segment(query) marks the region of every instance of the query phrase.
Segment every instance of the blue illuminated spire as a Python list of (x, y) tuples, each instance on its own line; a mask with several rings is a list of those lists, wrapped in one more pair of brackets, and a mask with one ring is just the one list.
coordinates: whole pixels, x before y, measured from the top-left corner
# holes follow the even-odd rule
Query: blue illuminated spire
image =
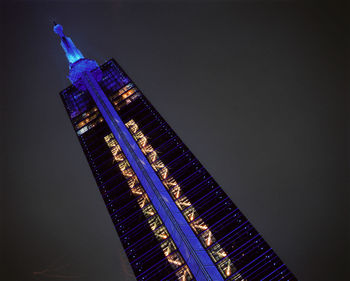
[(95, 79), (98, 81), (102, 78), (102, 72), (99, 67), (96, 61), (89, 59), (85, 58), (80, 51), (74, 44), (72, 40), (64, 35), (62, 26), (53, 21), (54, 25), (54, 32), (60, 36), (61, 40), (61, 45), (64, 51), (69, 62), (69, 75), (68, 77), (73, 84), (78, 88), (82, 90), (87, 89), (83, 82), (81, 78), (87, 72), (91, 72)]
[(72, 64), (80, 59), (83, 59), (84, 57), (80, 51), (74, 44), (72, 40), (68, 37), (65, 36), (63, 32), (63, 28), (60, 24), (56, 24), (54, 21), (54, 32), (60, 36), (61, 40), (61, 45), (65, 52), (67, 58), (70, 64)]

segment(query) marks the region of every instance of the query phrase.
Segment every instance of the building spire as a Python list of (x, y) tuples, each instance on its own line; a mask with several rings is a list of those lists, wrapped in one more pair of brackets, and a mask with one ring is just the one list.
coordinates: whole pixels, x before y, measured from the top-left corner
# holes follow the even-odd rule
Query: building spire
[(85, 58), (84, 57), (80, 51), (74, 44), (72, 40), (68, 37), (65, 36), (63, 32), (63, 27), (59, 24), (58, 24), (54, 21), (53, 20), (54, 26), (54, 32), (60, 36), (61, 40), (61, 45), (64, 51), (69, 62), (70, 66), (74, 63), (81, 59)]

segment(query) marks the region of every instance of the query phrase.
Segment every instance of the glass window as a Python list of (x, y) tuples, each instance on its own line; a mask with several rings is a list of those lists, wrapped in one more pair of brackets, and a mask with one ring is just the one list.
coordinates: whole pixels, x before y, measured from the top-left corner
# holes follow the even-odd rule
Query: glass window
[(131, 189), (132, 194), (136, 195), (137, 196), (143, 194), (144, 192), (143, 188), (141, 186), (137, 186), (137, 187)]
[(136, 175), (133, 176), (128, 179), (128, 184), (130, 188), (132, 188), (138, 183), (139, 183), (138, 179)]
[(175, 202), (179, 209), (182, 210), (190, 206), (191, 204), (191, 203), (187, 197), (185, 196), (180, 197), (176, 202)]
[(167, 257), (168, 262), (171, 264), (172, 268), (177, 268), (183, 264), (184, 262), (182, 258), (179, 253), (180, 252), (176, 252), (168, 256)]
[(221, 245), (217, 243), (218, 244), (213, 245), (209, 250), (209, 253), (213, 260), (216, 262), (223, 258), (227, 256), (227, 253), (225, 251), (221, 246)]
[(218, 264), (218, 267), (221, 272), (226, 278), (232, 275), (236, 270), (236, 269), (233, 264), (229, 258), (226, 258)]
[(152, 230), (154, 230), (159, 227), (162, 223), (158, 215), (154, 215), (156, 216), (151, 217), (148, 222)]
[(166, 179), (163, 182), (164, 186), (168, 189), (170, 189), (172, 187), (176, 186), (177, 184), (176, 180), (172, 177), (170, 177)]
[(168, 238), (169, 236), (169, 234), (163, 224), (162, 227), (161, 225), (158, 229), (157, 228), (154, 232), (158, 240), (164, 240)]
[(150, 202), (150, 201), (146, 193), (144, 193), (144, 194), (140, 196), (137, 200), (138, 203), (141, 208), (142, 208), (147, 204)]
[(193, 277), (187, 265), (184, 266), (176, 272), (176, 277), (177, 275), (178, 280), (184, 281), (188, 281), (193, 279)]
[(182, 192), (181, 188), (177, 185), (175, 187), (171, 189), (170, 193), (174, 200), (179, 198), (182, 194)]
[(168, 239), (161, 244), (161, 247), (163, 251), (165, 256), (169, 256), (172, 252), (176, 250), (176, 247), (172, 239), (170, 238)]
[(208, 247), (212, 245), (216, 240), (211, 231), (209, 229), (201, 233), (199, 237), (201, 242), (202, 242), (205, 247)]
[(198, 218), (198, 219), (190, 224), (194, 232), (197, 234), (201, 233), (203, 231), (208, 229), (208, 227), (204, 222), (202, 219), (203, 218)]
[(149, 205), (145, 206), (142, 210), (144, 214), (146, 217), (147, 218), (148, 218), (154, 215), (156, 212), (152, 204), (147, 204)]
[(183, 211), (183, 213), (187, 221), (190, 222), (194, 220), (198, 215), (198, 214), (193, 206), (191, 206), (189, 207)]

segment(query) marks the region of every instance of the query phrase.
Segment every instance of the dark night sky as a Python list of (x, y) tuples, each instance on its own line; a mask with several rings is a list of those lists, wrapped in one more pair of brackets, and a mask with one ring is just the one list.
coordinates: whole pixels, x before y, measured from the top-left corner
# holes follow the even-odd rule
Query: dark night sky
[(1, 92), (2, 134), (1, 244), (1, 281), (47, 280), (100, 281), (135, 280), (120, 243), (58, 94), (69, 82), (66, 78), (68, 66), (63, 52), (49, 22), (52, 17), (61, 24), (85, 56), (102, 63), (112, 56), (116, 59), (238, 206), (301, 281), (349, 281), (349, 258), (349, 232), (348, 151), (347, 120), (349, 112), (346, 104), (347, 80), (346, 6), (319, 3), (302, 5), (292, 1), (192, 2), (89, 1), (57, 2), (26, 1), (22, 2), (3, 2), (1, 9), (2, 34), (1, 47), (2, 88)]

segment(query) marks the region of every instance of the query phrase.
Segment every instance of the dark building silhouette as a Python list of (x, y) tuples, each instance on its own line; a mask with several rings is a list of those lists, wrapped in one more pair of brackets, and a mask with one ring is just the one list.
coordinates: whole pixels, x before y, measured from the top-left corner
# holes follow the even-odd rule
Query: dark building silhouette
[(71, 85), (60, 93), (64, 104), (87, 159), (131, 265), (138, 280), (297, 280), (293, 275), (230, 199), (126, 74), (113, 58), (100, 66), (94, 61), (85, 58), (70, 39), (63, 34), (63, 28), (55, 23), (54, 30), (61, 38), (61, 44), (69, 62)]

